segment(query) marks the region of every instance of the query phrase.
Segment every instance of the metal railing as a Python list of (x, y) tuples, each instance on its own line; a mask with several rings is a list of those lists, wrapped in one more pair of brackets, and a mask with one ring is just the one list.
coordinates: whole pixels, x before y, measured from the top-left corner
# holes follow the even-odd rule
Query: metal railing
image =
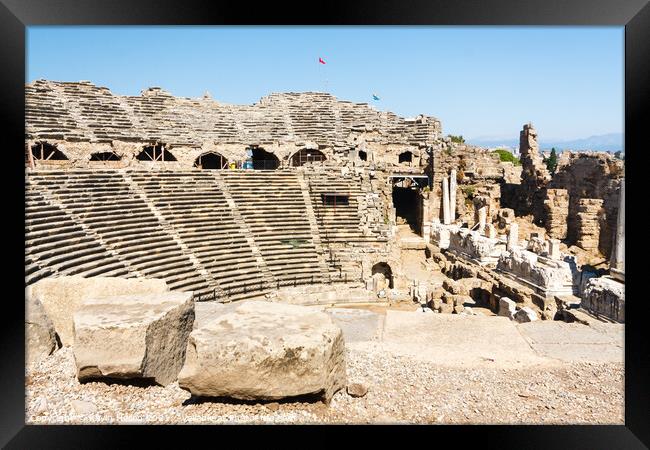
[[(238, 287), (229, 287), (218, 290), (216, 288), (209, 292), (201, 294), (195, 294), (194, 298), (195, 302), (217, 301), (223, 303), (227, 303), (233, 301), (233, 296), (243, 294), (260, 295), (273, 288), (279, 289), (285, 287), (296, 287), (300, 285), (329, 284), (342, 282), (347, 283), (352, 280), (347, 273), (340, 273), (339, 277), (328, 275), (327, 277), (317, 276), (313, 274), (309, 277), (299, 277), (296, 275), (292, 278), (287, 278), (273, 282), (260, 281), (259, 284), (249, 284)], [(246, 300), (245, 296), (237, 300)]]

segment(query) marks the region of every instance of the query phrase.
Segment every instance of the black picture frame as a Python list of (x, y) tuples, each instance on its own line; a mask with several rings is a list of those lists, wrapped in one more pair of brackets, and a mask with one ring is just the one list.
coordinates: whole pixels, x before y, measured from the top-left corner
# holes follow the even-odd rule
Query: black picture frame
[[(25, 426), (24, 381), (24, 302), (23, 242), (19, 237), (23, 230), (24, 200), (21, 192), (24, 181), (24, 140), (25, 27), (32, 25), (240, 25), (519, 25), (625, 25), (625, 152), (628, 201), (633, 203), (644, 191), (642, 175), (635, 173), (645, 167), (642, 161), (647, 127), (650, 67), (650, 7), (647, 0), (500, 0), (496, 1), (464, 0), (321, 2), (310, 5), (238, 2), (216, 3), (197, 0), (171, 1), (85, 0), (0, 0), (0, 49), (2, 68), (0, 72), (0, 116), (5, 127), (2, 141), (7, 168), (2, 176), (7, 186), (4, 191), (5, 245), (4, 278), (13, 289), (3, 288), (4, 298), (0, 345), (2, 360), (0, 443), (4, 448), (75, 448), (122, 447), (134, 445), (137, 438), (151, 441), (152, 436), (171, 444), (174, 436), (182, 435), (186, 445), (198, 445), (199, 439), (217, 431), (219, 437), (209, 437), (215, 445), (227, 445), (225, 434), (248, 441), (250, 434), (238, 427), (199, 427), (149, 426), (127, 427), (97, 426)], [(371, 427), (370, 434), (379, 439), (387, 438), (389, 433), (414, 445), (434, 445), (442, 434), (452, 437), (454, 447), (468, 439), (477, 439), (477, 445), (488, 448), (569, 448), (576, 449), (647, 448), (650, 442), (650, 399), (647, 382), (650, 369), (646, 316), (643, 309), (648, 300), (634, 294), (640, 282), (642, 265), (626, 263), (628, 298), (625, 333), (625, 426), (452, 426), (400, 428), (396, 435), (392, 427)], [(257, 427), (254, 431), (276, 432), (284, 444), (311, 445), (304, 441), (311, 428)], [(640, 214), (627, 223), (628, 243), (642, 242), (638, 230), (647, 220)], [(403, 436), (404, 431), (423, 433), (424, 444)], [(346, 428), (346, 440), (350, 438), (351, 428)], [(324, 427), (329, 432), (341, 427)], [(634, 250), (627, 258), (634, 260)]]

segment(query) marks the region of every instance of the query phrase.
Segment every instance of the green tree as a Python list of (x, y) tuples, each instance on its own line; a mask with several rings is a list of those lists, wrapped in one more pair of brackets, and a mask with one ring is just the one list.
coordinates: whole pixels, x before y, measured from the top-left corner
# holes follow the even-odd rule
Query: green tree
[(496, 149), (495, 152), (499, 155), (500, 161), (505, 162), (511, 162), (516, 166), (521, 165), (519, 158), (515, 157), (509, 150), (499, 148), (501, 149)]
[(554, 174), (557, 168), (558, 161), (557, 158), (557, 154), (555, 149), (554, 146), (551, 150), (550, 156), (546, 159), (546, 164), (548, 171), (552, 174)]
[(464, 143), (465, 141), (462, 135), (457, 136), (455, 135), (448, 135), (452, 142), (457, 143)]

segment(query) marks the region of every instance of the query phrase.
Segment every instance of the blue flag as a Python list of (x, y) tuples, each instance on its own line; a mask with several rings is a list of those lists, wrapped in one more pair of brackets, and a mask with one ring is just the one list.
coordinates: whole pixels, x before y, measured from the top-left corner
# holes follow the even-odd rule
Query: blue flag
[(380, 99), (376, 94), (372, 94), (373, 100), (380, 100)]

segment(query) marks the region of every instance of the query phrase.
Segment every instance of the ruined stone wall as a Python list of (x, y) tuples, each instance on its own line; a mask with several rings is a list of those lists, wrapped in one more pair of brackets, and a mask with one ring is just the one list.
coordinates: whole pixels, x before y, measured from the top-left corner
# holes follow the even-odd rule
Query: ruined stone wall
[(520, 133), (520, 159), (522, 164), (521, 181), (519, 189), (518, 200), (514, 209), (518, 215), (527, 215), (532, 214), (537, 225), (542, 225), (544, 213), (543, 203), (545, 198), (545, 194), (544, 189), (551, 179), (550, 175), (543, 160), (542, 156), (539, 152), (539, 147), (537, 141), (537, 132), (531, 123), (525, 125)]
[[(473, 200), (476, 195), (482, 195), (489, 199), (488, 203), (498, 202), (500, 197), (499, 186), (504, 178), (504, 167), (499, 158), (498, 154), (482, 148), (464, 144), (452, 143), (445, 137), (433, 150), (432, 161), (432, 172), (433, 182), (432, 195), (430, 204), (434, 217), (442, 220), (442, 181), (445, 176), (449, 176), (452, 169), (457, 171), (456, 211), (458, 220), (467, 221), (472, 221), (474, 216), (474, 205)], [(499, 207), (496, 203), (490, 214), (495, 214)]]
[(52, 162), (47, 165), (88, 167), (91, 153), (101, 151), (114, 151), (123, 157), (123, 166), (140, 163), (133, 158), (147, 145), (162, 143), (178, 159), (178, 163), (163, 166), (171, 169), (177, 167), (190, 168), (199, 154), (214, 150), (233, 162), (247, 159), (245, 151), (248, 146), (258, 146), (275, 155), (288, 166), (289, 157), (300, 149), (317, 149), (324, 152), (328, 158), (347, 157), (350, 150), (368, 152), (371, 161), (399, 164), (399, 154), (408, 151), (412, 153), (411, 161), (401, 163), (410, 167), (421, 167), (423, 150), (437, 141), (441, 132), (440, 120), (422, 115), (414, 119), (401, 118), (392, 113), (377, 111), (367, 104), (341, 101), (329, 94), (316, 92), (271, 94), (252, 105), (236, 105), (224, 104), (207, 97), (195, 99), (175, 97), (159, 88), (148, 88), (139, 96), (121, 96), (88, 82), (59, 82), (38, 80), (26, 86), (26, 141), (30, 144), (43, 141), (56, 145), (69, 158), (68, 162)]
[(599, 199), (603, 201), (601, 215), (599, 219), (600, 230), (596, 245), (602, 254), (608, 257), (611, 251), (612, 238), (615, 229), (618, 209), (618, 199), (620, 184), (624, 175), (624, 162), (606, 153), (600, 152), (582, 152), (578, 153), (564, 152), (560, 155), (557, 172), (549, 184), (549, 188), (557, 188), (567, 190), (569, 197), (569, 209), (567, 223), (567, 243), (577, 243), (579, 236), (578, 215), (581, 199)]
[(577, 240), (576, 244), (581, 248), (590, 251), (595, 251), (598, 249), (600, 233), (600, 228), (603, 200), (597, 199), (580, 199), (578, 203), (578, 209), (576, 221), (577, 225)]
[(502, 161), (501, 163), (503, 170), (503, 178), (505, 183), (520, 184), (521, 180), (522, 166), (520, 165), (514, 165), (514, 163), (509, 161)]
[(560, 239), (565, 239), (567, 234), (567, 223), (569, 208), (569, 197), (566, 189), (546, 189), (546, 200), (544, 201), (545, 213), (545, 227), (549, 237)]

